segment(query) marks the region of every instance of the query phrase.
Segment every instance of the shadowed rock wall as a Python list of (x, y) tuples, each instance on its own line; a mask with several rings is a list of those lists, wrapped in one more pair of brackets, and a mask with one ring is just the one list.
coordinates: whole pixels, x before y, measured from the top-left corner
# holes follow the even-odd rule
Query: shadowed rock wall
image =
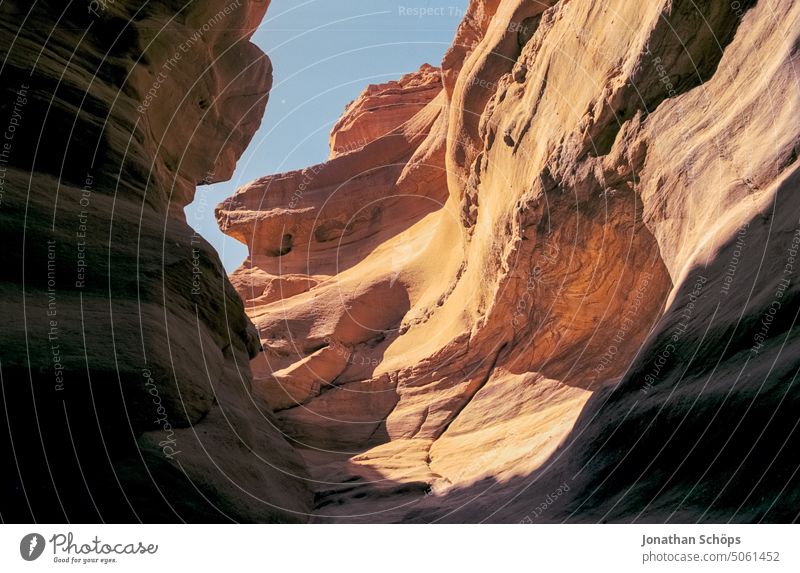
[(151, 2), (3, 2), (0, 8), (1, 97), (0, 122), (4, 131), (0, 220), (3, 247), (1, 359), (3, 418), (0, 446), (5, 463), (0, 510), (3, 521), (303, 521), (310, 502), (302, 461), (274, 427), (273, 415), (252, 392), (248, 362), (260, 349), (254, 330), (213, 249), (184, 222), (183, 207), (192, 200), (196, 184), (226, 180), (259, 124), (271, 84), (271, 62), (249, 41), (269, 2), (249, 0), (186, 2)]

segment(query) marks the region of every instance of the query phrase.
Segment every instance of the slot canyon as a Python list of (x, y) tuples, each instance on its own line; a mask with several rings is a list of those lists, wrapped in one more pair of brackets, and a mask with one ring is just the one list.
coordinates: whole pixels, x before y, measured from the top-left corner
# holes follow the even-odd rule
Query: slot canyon
[(331, 129), (329, 158), (322, 164), (260, 177), (240, 187), (214, 210), (221, 231), (248, 247), (247, 259), (229, 277), (213, 247), (185, 221), (197, 186), (229, 179), (262, 121), (273, 80), (271, 60), (249, 40), (267, 13), (269, 0), (63, 2), (1, 3), (0, 130), (14, 128), (0, 146), (3, 291), (1, 449), (6, 460), (0, 511), (3, 521), (417, 523), (796, 522), (800, 505), (800, 394), (796, 382), (800, 358), (800, 192), (800, 4), (789, 0), (606, 0), (472, 0), (444, 57), (391, 81), (365, 86)]

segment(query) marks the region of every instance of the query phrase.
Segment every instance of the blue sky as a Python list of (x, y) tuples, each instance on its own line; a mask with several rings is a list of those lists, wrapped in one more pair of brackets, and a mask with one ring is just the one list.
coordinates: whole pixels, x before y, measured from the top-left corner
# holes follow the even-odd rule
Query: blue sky
[(345, 108), (368, 84), (385, 82), (417, 69), (423, 63), (439, 65), (468, 4), (468, 0), (413, 0), (409, 2), (380, 0), (272, 0), (269, 11), (252, 40), (272, 58), (274, 82), (262, 125), (239, 163), (232, 180), (215, 185), (198, 187), (195, 202), (186, 208), (187, 221), (217, 249), (228, 272), (234, 270), (246, 256), (246, 246), (220, 233), (212, 210), (222, 200), (232, 194), (237, 187), (260, 176), (304, 167), (324, 161), (328, 154), (328, 138), (330, 130)]

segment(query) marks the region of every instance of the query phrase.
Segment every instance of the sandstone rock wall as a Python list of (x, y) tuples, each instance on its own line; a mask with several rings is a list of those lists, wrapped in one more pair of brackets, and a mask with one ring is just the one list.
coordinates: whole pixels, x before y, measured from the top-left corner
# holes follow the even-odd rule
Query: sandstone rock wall
[(272, 78), (270, 62), (249, 40), (269, 3), (255, 0), (117, 2), (0, 4), (0, 232), (2, 236), (2, 394), (0, 452), (11, 464), (3, 476), (0, 512), (4, 521), (306, 521), (441, 521), (793, 521), (798, 503), (797, 355), (800, 141), (797, 61), (800, 9), (792, 0), (610, 2), (473, 0), (440, 67), (426, 65), (394, 82), (368, 87), (333, 128), (329, 161), (300, 171), (263, 177), (245, 186), (216, 209), (222, 230), (249, 246), (249, 260), (228, 280), (213, 249), (186, 225), (182, 213), (197, 185), (227, 179), (260, 122)]
[[(271, 405), (317, 480), (316, 519), (356, 521), (655, 521), (676, 520), (791, 521), (797, 498), (796, 371), (797, 269), (798, 96), (797, 66), (800, 8), (790, 0), (609, 2), (474, 0), (442, 64), (439, 94), (407, 89), (408, 77), (391, 87), (391, 113), (378, 105), (386, 86), (370, 87), (347, 110), (332, 134), (331, 161), (307, 170), (262, 178), (241, 189), (217, 209), (222, 229), (250, 247), (250, 257), (233, 277), (266, 351), (252, 362), (257, 391)], [(364, 145), (336, 147), (357, 138)]]
[(196, 184), (226, 180), (260, 122), (271, 83), (271, 62), (249, 39), (267, 9), (267, 1), (246, 0), (117, 2), (3, 2), (0, 8), (1, 95), (0, 122), (4, 131), (0, 215), (3, 250), (1, 351), (3, 432), (0, 447), (5, 464), (0, 510), (4, 521), (303, 521), (311, 501), (303, 463), (276, 428), (271, 410), (252, 392), (248, 362), (259, 350), (258, 340), (214, 249), (184, 222), (183, 207), (192, 200)]

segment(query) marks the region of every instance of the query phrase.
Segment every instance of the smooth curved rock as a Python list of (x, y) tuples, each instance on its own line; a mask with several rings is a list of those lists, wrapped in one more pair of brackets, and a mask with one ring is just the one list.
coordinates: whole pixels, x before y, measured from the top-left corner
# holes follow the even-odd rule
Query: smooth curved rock
[[(347, 110), (332, 134), (331, 161), (307, 170), (262, 178), (242, 188), (217, 210), (223, 230), (250, 246), (250, 257), (233, 276), (267, 351), (253, 362), (266, 396), (282, 387), (293, 396), (299, 386), (281, 374), (311, 363), (321, 348), (343, 352), (347, 363), (315, 372), (325, 392), (307, 393), (278, 413), (282, 427), (294, 437), (315, 478), (329, 483), (317, 489), (316, 519), (340, 521), (790, 521), (798, 497), (795, 369), (797, 298), (796, 263), (798, 122), (797, 49), (800, 9), (789, 0), (738, 3), (663, 1), (649, 3), (490, 0), (473, 2), (442, 65), (442, 90), (420, 110), (415, 90), (393, 90), (391, 103), (404, 112), (372, 121), (365, 117), (386, 86), (369, 87)], [(362, 136), (368, 143), (339, 155), (335, 146)], [(280, 281), (293, 286), (276, 298)], [(384, 134), (402, 116), (403, 126)]]
[(1, 361), (4, 428), (0, 449), (6, 462), (0, 508), (4, 521), (39, 522), (304, 521), (311, 501), (303, 462), (276, 428), (274, 415), (252, 391), (249, 361), (261, 346), (215, 251), (184, 222), (183, 207), (192, 200), (196, 184), (226, 180), (259, 124), (271, 84), (271, 62), (249, 41), (269, 2), (248, 0), (189, 3), (183, 9), (171, 2), (117, 2), (104, 3), (3, 2), (0, 8), (0, 43), (3, 52), (1, 125), (17, 126), (3, 162), (0, 226), (3, 242), (3, 317)]

